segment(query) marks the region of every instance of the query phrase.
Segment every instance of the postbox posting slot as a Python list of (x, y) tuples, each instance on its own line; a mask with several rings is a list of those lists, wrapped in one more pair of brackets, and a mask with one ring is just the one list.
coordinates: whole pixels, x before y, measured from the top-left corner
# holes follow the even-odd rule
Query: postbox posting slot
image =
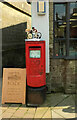
[(41, 57), (41, 47), (39, 46), (30, 46), (29, 49), (29, 57), (32, 58), (40, 59)]

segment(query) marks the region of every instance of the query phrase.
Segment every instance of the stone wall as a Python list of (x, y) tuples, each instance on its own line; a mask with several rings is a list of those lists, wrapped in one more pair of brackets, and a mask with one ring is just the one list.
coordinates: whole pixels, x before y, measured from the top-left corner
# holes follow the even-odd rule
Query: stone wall
[(77, 61), (75, 60), (67, 60), (66, 63), (66, 73), (65, 71), (66, 77), (65, 90), (66, 93), (75, 93), (76, 89), (76, 83), (77, 77), (76, 79), (77, 70), (76, 72), (77, 67), (77, 63), (76, 65)]
[(50, 29), (49, 27), (50, 33), (50, 49), (49, 47), (50, 51), (50, 72), (47, 76), (47, 83), (48, 89), (51, 93), (51, 91), (56, 92), (60, 92), (71, 93), (75, 93), (76, 87), (76, 78), (77, 68), (76, 64), (77, 62), (76, 60), (72, 60), (58, 59), (54, 59), (52, 58), (53, 54), (53, 4), (54, 3), (50, 2), (49, 7), (49, 25)]
[(51, 59), (53, 52), (53, 3), (51, 2), (49, 2), (49, 52), (50, 64), (49, 63), (50, 69), (50, 73), (48, 74), (46, 74), (46, 81), (48, 89), (48, 92), (51, 92), (52, 87), (50, 83), (51, 83), (52, 79), (51, 78), (52, 74), (51, 67)]

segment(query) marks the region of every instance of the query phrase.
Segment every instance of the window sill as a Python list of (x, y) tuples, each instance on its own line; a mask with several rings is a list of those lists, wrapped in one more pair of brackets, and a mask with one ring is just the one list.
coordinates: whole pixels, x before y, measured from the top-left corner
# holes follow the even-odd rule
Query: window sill
[(77, 60), (77, 56), (52, 56), (52, 59), (59, 59), (72, 60)]
[(64, 58), (67, 60), (77, 60), (77, 56), (69, 56)]
[(65, 56), (52, 56), (53, 59), (65, 59)]

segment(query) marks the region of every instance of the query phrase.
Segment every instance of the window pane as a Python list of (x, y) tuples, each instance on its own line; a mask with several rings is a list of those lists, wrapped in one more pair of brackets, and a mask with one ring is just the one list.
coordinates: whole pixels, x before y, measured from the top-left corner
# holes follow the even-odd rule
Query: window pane
[(70, 3), (70, 37), (73, 38), (77, 38), (77, 3)]
[(66, 4), (55, 4), (55, 21), (62, 20), (66, 21)]
[(55, 22), (55, 38), (65, 38), (66, 36), (66, 22), (61, 23), (63, 22)]
[(73, 38), (77, 38), (77, 21), (73, 22), (71, 22), (70, 27), (70, 37)]
[(65, 56), (66, 54), (66, 52), (65, 41), (60, 40), (56, 40), (55, 43), (55, 56)]
[(74, 3), (70, 3), (70, 19), (73, 19), (74, 21), (75, 16), (77, 21), (77, 2)]
[(77, 56), (77, 40), (70, 40), (70, 41), (69, 54), (71, 56)]

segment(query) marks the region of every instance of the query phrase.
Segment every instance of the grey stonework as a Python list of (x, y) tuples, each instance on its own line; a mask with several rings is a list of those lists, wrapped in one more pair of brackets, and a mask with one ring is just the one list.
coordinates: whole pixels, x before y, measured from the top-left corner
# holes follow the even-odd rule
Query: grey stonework
[[(53, 52), (53, 3), (51, 2), (49, 2), (49, 37), (50, 35), (49, 40), (49, 53), (50, 51), (49, 56), (51, 57)], [(51, 70), (49, 74), (46, 74), (46, 83), (48, 88), (48, 92), (51, 92), (51, 83), (52, 79), (51, 75), (52, 77), (51, 73), (52, 75)], [(50, 60), (50, 70), (51, 68), (51, 59)]]
[(76, 82), (77, 84), (76, 80), (77, 76), (76, 74), (77, 70), (76, 64), (77, 62), (76, 60), (72, 60), (58, 59), (54, 59), (52, 58), (53, 54), (53, 4), (51, 1), (49, 4), (49, 36), (50, 34), (49, 40), (50, 40), (49, 42), (50, 46), (49, 44), (50, 48), (49, 46), (50, 54), (50, 72), (51, 73), (47, 74), (47, 81), (48, 91), (51, 92), (51, 91), (56, 92), (60, 92), (71, 93), (75, 93), (76, 91)]

